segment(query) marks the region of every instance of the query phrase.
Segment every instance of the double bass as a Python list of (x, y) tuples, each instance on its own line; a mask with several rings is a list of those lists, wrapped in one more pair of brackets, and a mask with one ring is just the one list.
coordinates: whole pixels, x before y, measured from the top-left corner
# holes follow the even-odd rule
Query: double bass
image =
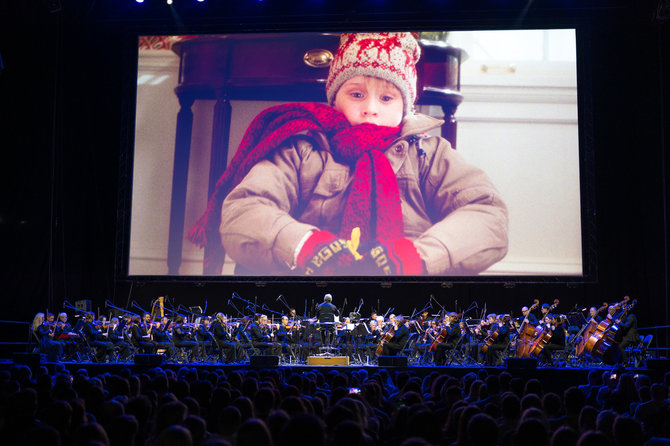
[(586, 353), (590, 355), (593, 359), (601, 361), (605, 363), (614, 363), (613, 353), (617, 346), (615, 338), (619, 328), (617, 324), (620, 319), (628, 313), (636, 304), (636, 299), (629, 305), (630, 296), (625, 296), (623, 300), (616, 305), (617, 308), (625, 308), (615, 316), (610, 315), (598, 324), (594, 332), (587, 341), (585, 348)]
[[(526, 358), (530, 357), (530, 350), (532, 346), (533, 340), (535, 337), (535, 327), (528, 323), (528, 316), (526, 315), (519, 329), (516, 344), (515, 357), (520, 358)], [(529, 308), (528, 313), (532, 312), (539, 304), (539, 300), (535, 298), (533, 303)]]
[(575, 348), (575, 353), (577, 357), (581, 357), (584, 353), (587, 342), (591, 336), (595, 331), (598, 324), (596, 317), (603, 311), (607, 309), (609, 305), (607, 302), (603, 302), (603, 304), (595, 313), (577, 336), (581, 337)]

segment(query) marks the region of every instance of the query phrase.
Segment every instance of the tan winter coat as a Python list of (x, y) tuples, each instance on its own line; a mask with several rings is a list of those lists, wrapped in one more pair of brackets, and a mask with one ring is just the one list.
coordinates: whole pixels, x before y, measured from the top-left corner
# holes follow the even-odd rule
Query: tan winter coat
[[(398, 180), (406, 237), (412, 240), (425, 263), (428, 275), (464, 275), (477, 274), (503, 258), (508, 248), (508, 218), (507, 209), (497, 190), (483, 171), (467, 163), (444, 138), (420, 136), (425, 132), (439, 127), (444, 121), (418, 114), (404, 119), (401, 137), (385, 151)], [(300, 134), (291, 138), (267, 159), (258, 163), (224, 201), (222, 209), (221, 238), (227, 254), (252, 275), (290, 274), (296, 258), (296, 247), (307, 232), (318, 229), (337, 232), (352, 179), (353, 168), (335, 161), (324, 136), (316, 139)]]

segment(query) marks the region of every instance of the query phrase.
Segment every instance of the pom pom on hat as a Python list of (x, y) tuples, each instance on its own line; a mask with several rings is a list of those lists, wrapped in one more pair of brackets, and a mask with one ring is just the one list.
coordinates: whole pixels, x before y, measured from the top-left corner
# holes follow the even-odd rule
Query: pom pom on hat
[(341, 35), (339, 47), (331, 64), (326, 89), (328, 104), (333, 105), (338, 90), (347, 80), (359, 75), (376, 77), (389, 81), (398, 88), (402, 95), (404, 103), (404, 115), (412, 113), (417, 94), (417, 77), (416, 64), (420, 56), (420, 48), (417, 41), (410, 32), (385, 32), (383, 33), (345, 33)]

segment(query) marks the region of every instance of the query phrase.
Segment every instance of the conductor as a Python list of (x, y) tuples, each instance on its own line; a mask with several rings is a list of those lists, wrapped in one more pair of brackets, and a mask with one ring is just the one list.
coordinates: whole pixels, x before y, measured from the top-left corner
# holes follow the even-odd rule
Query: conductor
[(336, 316), (339, 316), (339, 312), (336, 306), (332, 302), (332, 295), (327, 293), (324, 297), (323, 302), (316, 306), (317, 314), (320, 329), (320, 333), (322, 345), (324, 347), (330, 347), (332, 342), (335, 325)]

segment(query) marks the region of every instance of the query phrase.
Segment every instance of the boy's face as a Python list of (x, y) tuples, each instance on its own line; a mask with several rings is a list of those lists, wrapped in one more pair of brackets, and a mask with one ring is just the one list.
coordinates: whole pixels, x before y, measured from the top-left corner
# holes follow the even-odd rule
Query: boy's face
[(401, 93), (395, 86), (387, 81), (373, 77), (359, 75), (353, 77), (345, 82), (338, 91), (335, 97), (334, 108), (344, 114), (350, 124), (355, 125), (366, 123), (392, 127), (398, 126), (402, 122), (404, 105)]

